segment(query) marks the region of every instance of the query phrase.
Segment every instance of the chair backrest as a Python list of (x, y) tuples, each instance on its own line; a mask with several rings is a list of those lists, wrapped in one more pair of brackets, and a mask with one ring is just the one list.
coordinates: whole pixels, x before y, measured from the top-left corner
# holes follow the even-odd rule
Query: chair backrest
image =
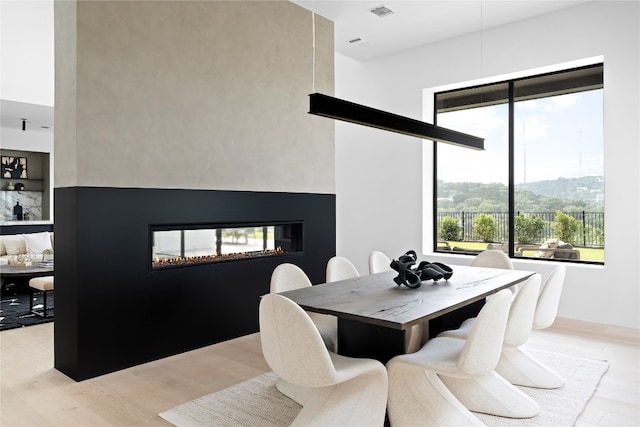
[(506, 326), (513, 295), (510, 290), (504, 289), (493, 295), (487, 301), (479, 313), (474, 322), (458, 361), (458, 367), (469, 375), (486, 375), (492, 372), (497, 365), (501, 354)]
[(271, 293), (262, 296), (259, 309), (260, 338), (264, 357), (269, 366), (278, 376), (291, 383), (307, 387), (318, 387), (331, 385), (337, 383), (337, 374), (329, 353), (316, 327), (306, 312), (293, 301), (281, 295)]
[(392, 270), (390, 266), (391, 262), (387, 255), (379, 251), (374, 251), (370, 253), (368, 260), (369, 268), (369, 274), (374, 274), (386, 271)]
[(510, 258), (503, 251), (499, 250), (485, 250), (478, 254), (474, 259), (471, 264), (471, 266), (478, 267), (497, 268), (513, 270), (514, 268), (513, 264)]
[(359, 277), (359, 274), (356, 268), (350, 260), (344, 257), (340, 256), (335, 256), (330, 258), (327, 264), (326, 269), (326, 283), (342, 280), (351, 279), (349, 278)]
[(533, 329), (543, 329), (549, 327), (554, 322), (557, 314), (561, 295), (566, 274), (566, 266), (560, 265), (553, 270), (542, 287), (538, 299), (533, 325)]
[(511, 305), (504, 340), (504, 345), (514, 347), (522, 345), (528, 340), (533, 326), (533, 321), (542, 279), (540, 274), (537, 273), (532, 276), (523, 284), (522, 284)]
[(284, 263), (277, 266), (272, 273), (270, 284), (270, 293), (277, 293), (312, 286), (311, 281), (303, 270), (299, 267), (290, 263)]

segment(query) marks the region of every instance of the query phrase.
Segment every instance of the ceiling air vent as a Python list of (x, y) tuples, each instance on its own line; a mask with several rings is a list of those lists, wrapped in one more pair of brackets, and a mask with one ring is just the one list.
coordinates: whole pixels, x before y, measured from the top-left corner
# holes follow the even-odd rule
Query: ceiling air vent
[(368, 44), (368, 41), (360, 37), (356, 37), (347, 41), (352, 45), (363, 45)]
[(384, 6), (380, 6), (372, 9), (369, 9), (369, 11), (379, 17), (384, 17), (393, 14), (394, 12), (388, 8)]

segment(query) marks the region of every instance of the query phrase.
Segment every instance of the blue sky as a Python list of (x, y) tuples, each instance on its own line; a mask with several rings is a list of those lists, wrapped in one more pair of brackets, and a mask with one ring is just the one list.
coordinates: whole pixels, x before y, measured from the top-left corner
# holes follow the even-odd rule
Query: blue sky
[[(515, 180), (517, 184), (557, 178), (575, 178), (583, 176), (604, 175), (604, 163), (602, 89), (518, 102), (515, 108)], [(477, 182), (490, 183), (499, 182), (507, 184), (508, 180), (507, 152), (508, 148), (508, 110), (506, 105), (493, 106), (453, 112), (439, 115), (438, 125), (485, 137), (485, 151), (479, 152), (445, 144), (438, 144), (438, 178), (448, 182)]]

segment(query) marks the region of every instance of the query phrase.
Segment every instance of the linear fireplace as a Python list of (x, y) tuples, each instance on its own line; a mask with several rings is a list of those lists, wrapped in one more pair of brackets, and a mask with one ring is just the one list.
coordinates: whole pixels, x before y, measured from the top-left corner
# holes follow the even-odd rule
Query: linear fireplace
[(302, 252), (302, 222), (292, 223), (239, 225), (219, 224), (195, 225), (173, 225), (151, 226), (151, 269), (160, 269), (184, 267), (202, 264), (249, 259)]
[[(269, 292), (271, 272), (281, 263), (292, 263), (304, 270), (314, 284), (325, 282), (326, 262), (335, 254), (335, 194), (173, 189), (114, 188), (102, 187), (66, 187), (55, 189), (56, 275), (55, 367), (75, 380), (81, 380), (258, 331), (258, 308), (261, 296)], [(176, 260), (193, 256), (202, 258), (183, 265)]]

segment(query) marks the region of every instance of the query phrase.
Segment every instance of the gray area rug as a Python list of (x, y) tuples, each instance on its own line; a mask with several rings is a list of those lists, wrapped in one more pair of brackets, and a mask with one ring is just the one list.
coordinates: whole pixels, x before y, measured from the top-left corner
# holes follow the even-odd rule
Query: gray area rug
[[(275, 387), (276, 375), (270, 372), (178, 406), (160, 414), (161, 417), (179, 427), (204, 426), (237, 426), (266, 427), (289, 426), (302, 407), (295, 402), (280, 393)], [(594, 392), (608, 366), (606, 361), (584, 358), (561, 353), (548, 352), (527, 348), (528, 352), (566, 379), (565, 385), (559, 389), (548, 390), (518, 387), (532, 398), (541, 406), (540, 414), (530, 419), (513, 419), (477, 414), (478, 418), (488, 426), (524, 426), (557, 427), (572, 426)]]

